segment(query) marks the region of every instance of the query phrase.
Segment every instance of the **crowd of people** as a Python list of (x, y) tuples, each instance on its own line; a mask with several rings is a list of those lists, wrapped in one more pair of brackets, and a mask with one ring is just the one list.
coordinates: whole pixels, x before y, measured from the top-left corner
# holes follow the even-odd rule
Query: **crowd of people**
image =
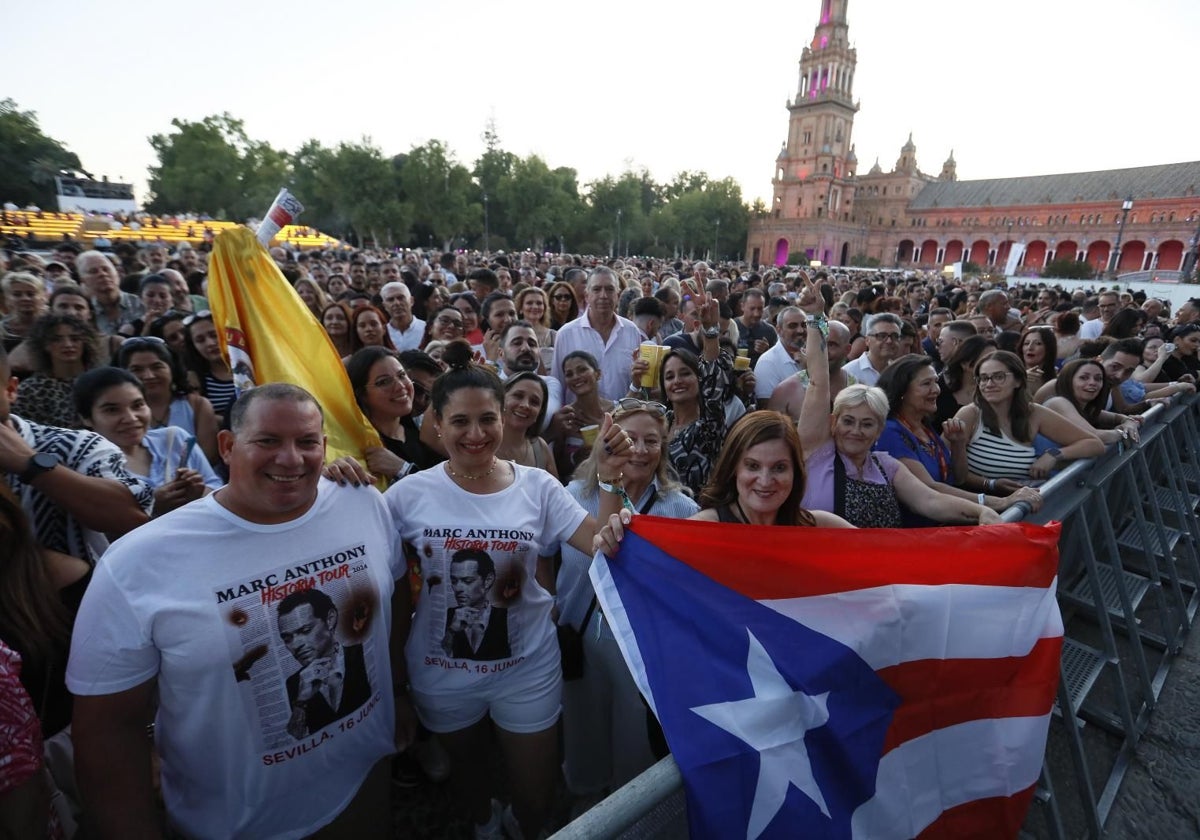
[[(1193, 391), (1200, 362), (1200, 300), (1177, 308), (1138, 293), (1012, 289), (918, 274), (767, 269), (699, 262), (466, 253), (295, 252), (273, 247), (271, 254), (342, 362), (356, 402), (382, 444), (326, 465), (320, 405), (304, 389), (274, 383), (238, 396), (205, 295), (207, 249), (80, 251), (66, 242), (46, 260), (26, 253), (1, 256), (0, 433), (0, 738), (16, 760), (0, 767), (0, 833), (37, 837), (81, 818), (99, 837), (153, 834), (163, 817), (182, 836), (381, 832), (390, 787), (421, 775), (449, 783), (477, 837), (536, 837), (550, 824), (555, 790), (563, 783), (578, 814), (664, 756), (668, 747), (637, 691), (587, 575), (594, 551), (615, 552), (632, 517), (642, 514), (759, 526), (888, 528), (994, 524), (1011, 505), (1041, 506), (1038, 485), (1067, 463), (1138, 438), (1141, 414), (1158, 401)], [(41, 773), (43, 744), (72, 738), (77, 793), (60, 772)], [(495, 797), (493, 750), (498, 750), (507, 804)]]

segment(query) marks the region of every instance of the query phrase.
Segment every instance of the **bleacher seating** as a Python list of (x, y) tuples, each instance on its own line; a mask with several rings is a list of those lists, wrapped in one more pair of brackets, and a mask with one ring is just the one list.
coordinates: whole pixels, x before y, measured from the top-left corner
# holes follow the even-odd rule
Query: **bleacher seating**
[(34, 211), (5, 211), (6, 223), (0, 223), (0, 236), (17, 236), (23, 239), (28, 239), (31, 233), (34, 241), (50, 243), (63, 241), (65, 235), (73, 239), (79, 239), (85, 218), (79, 214), (50, 212), (46, 211), (40, 215)]

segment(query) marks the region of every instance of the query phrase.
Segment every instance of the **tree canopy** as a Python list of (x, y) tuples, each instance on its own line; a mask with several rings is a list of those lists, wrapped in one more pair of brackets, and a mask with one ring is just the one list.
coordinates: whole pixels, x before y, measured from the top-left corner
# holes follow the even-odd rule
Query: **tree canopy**
[(63, 170), (79, 171), (82, 167), (78, 158), (58, 141), (45, 135), (40, 128), (35, 111), (21, 111), (13, 100), (7, 98), (0, 101), (0, 196), (21, 206), (32, 204), (44, 208), (55, 207), (55, 176)]

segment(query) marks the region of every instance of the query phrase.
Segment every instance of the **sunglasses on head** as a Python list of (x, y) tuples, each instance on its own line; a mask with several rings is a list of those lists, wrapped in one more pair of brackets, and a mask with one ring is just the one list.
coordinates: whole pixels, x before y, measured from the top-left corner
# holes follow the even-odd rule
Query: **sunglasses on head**
[(661, 403), (652, 401), (645, 401), (634, 398), (624, 398), (617, 401), (614, 413), (614, 417), (620, 415), (640, 411), (644, 411), (656, 417), (665, 417), (667, 413), (667, 407)]
[(124, 340), (121, 345), (121, 349), (128, 348), (131, 350), (136, 350), (140, 348), (151, 346), (159, 346), (166, 347), (167, 343), (164, 339), (153, 336), (142, 336), (140, 337), (131, 337)]
[(211, 310), (202, 310), (186, 317), (182, 320), (185, 327), (189, 327), (198, 320), (212, 320), (213, 316)]

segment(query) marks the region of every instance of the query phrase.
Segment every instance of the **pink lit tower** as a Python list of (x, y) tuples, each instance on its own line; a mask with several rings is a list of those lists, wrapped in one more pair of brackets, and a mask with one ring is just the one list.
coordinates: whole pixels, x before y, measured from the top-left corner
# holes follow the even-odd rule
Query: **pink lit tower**
[[(843, 263), (847, 240), (859, 237), (858, 225), (852, 222), (853, 182), (857, 161), (851, 138), (854, 115), (859, 110), (852, 94), (857, 51), (848, 43), (847, 0), (820, 0), (820, 18), (810, 44), (803, 49), (799, 64), (799, 81), (796, 96), (787, 106), (790, 114), (787, 139), (777, 159), (774, 178), (772, 216), (774, 220), (793, 220), (792, 229), (800, 233), (774, 243), (775, 248), (806, 252), (808, 257), (829, 264)], [(778, 263), (783, 255), (775, 252), (773, 261)]]

